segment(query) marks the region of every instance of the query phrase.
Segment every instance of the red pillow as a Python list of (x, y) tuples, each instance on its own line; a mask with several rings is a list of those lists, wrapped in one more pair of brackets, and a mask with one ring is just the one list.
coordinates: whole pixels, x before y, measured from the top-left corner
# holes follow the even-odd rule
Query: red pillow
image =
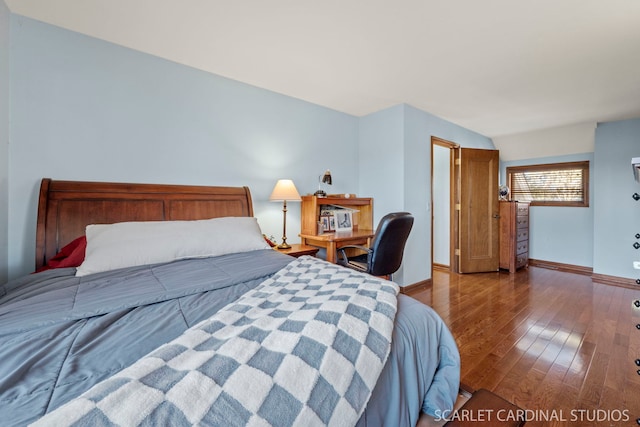
[(77, 267), (81, 265), (84, 260), (87, 243), (85, 235), (77, 238), (65, 246), (53, 257), (48, 261), (46, 265), (39, 268), (36, 273), (50, 269), (70, 267)]
[(270, 245), (269, 246), (273, 248), (278, 243), (276, 243), (270, 238), (269, 238), (264, 234), (262, 234), (263, 237), (266, 243)]

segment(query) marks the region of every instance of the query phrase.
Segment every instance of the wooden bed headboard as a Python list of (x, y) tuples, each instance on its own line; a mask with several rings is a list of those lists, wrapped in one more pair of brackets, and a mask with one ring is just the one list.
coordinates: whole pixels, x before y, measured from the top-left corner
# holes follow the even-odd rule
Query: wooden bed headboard
[(222, 187), (94, 182), (68, 181), (55, 181), (45, 177), (41, 183), (39, 198), (36, 237), (36, 268), (41, 267), (63, 247), (76, 238), (85, 234), (85, 227), (90, 224), (105, 224), (128, 221), (192, 220), (231, 216), (253, 216), (253, 209), (249, 187)]

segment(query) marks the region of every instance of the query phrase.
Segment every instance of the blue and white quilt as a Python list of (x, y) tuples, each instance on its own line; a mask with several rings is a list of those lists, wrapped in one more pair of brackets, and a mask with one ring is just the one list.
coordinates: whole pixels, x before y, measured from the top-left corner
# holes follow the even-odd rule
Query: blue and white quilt
[(37, 421), (34, 425), (225, 425), (274, 426), (355, 425), (363, 412), (389, 355), (397, 303), (397, 284), (352, 271), (311, 257), (302, 257), (289, 264), (263, 283), (223, 309), (115, 375), (97, 384), (86, 392)]

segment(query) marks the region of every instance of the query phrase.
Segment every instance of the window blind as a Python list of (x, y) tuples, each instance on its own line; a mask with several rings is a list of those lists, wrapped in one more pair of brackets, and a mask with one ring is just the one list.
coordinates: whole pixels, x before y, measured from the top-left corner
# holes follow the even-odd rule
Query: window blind
[(507, 174), (509, 178), (511, 199), (523, 202), (529, 202), (533, 205), (582, 206), (588, 206), (588, 179), (589, 161), (585, 162), (576, 162), (542, 165), (537, 165), (514, 167), (507, 168)]

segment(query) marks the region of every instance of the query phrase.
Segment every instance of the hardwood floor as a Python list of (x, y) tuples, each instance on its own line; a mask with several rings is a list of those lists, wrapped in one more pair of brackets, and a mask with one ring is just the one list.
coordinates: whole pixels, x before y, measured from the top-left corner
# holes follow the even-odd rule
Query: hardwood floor
[(640, 310), (633, 305), (633, 301), (640, 298), (640, 290), (593, 283), (589, 276), (567, 273), (536, 267), (530, 267), (511, 274), (506, 272), (459, 275), (437, 270), (433, 274), (433, 287), (411, 290), (410, 295), (435, 309), (449, 326), (458, 344), (462, 361), (461, 382), (475, 389), (485, 388), (526, 409), (527, 426), (634, 425), (640, 416), (640, 374), (634, 360), (640, 358)]

